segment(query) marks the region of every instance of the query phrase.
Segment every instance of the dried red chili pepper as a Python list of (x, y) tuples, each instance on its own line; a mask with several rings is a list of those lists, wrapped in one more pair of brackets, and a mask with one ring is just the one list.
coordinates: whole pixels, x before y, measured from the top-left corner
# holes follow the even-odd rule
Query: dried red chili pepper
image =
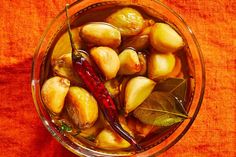
[(122, 137), (134, 146), (136, 149), (141, 150), (141, 146), (137, 144), (133, 137), (126, 131), (123, 129), (119, 122), (118, 116), (118, 112), (116, 106), (104, 85), (93, 69), (93, 68), (87, 60), (82, 56), (83, 50), (80, 50), (76, 49), (72, 36), (70, 26), (68, 14), (68, 3), (66, 6), (66, 11), (68, 30), (69, 35), (72, 49), (72, 59), (73, 67), (76, 73), (77, 74), (78, 74), (97, 101), (101, 110), (102, 110), (104, 116), (109, 123), (112, 128), (116, 132)]

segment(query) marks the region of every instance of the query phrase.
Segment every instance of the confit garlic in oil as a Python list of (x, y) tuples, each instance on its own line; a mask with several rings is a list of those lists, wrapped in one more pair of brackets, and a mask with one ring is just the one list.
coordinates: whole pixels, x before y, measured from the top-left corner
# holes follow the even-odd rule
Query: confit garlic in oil
[[(75, 43), (80, 49), (84, 50), (89, 54), (85, 54), (86, 58), (102, 79), (109, 92), (116, 103), (120, 115), (124, 116), (125, 125), (121, 126), (135, 137), (141, 137), (140, 141), (157, 129), (152, 129), (159, 127), (148, 124), (144, 124), (133, 116), (133, 112), (148, 98), (158, 85), (159, 81), (171, 77), (178, 77), (182, 70), (182, 60), (176, 55), (185, 45), (181, 36), (169, 25), (154, 18), (152, 19), (137, 9), (130, 7), (119, 8), (103, 17), (100, 22), (93, 22), (93, 17), (87, 22), (73, 28), (73, 34), (76, 38)], [(98, 106), (98, 102), (85, 86), (80, 78), (74, 72), (71, 60), (71, 51), (68, 45), (70, 42), (66, 31), (57, 42), (53, 50), (51, 65), (52, 67), (53, 75), (46, 80), (41, 90), (42, 97), (45, 104), (48, 109), (59, 117), (66, 118), (70, 123), (69, 125), (75, 130), (80, 130), (78, 135), (89, 139), (93, 136), (92, 141), (98, 147), (103, 149), (112, 150), (127, 148), (131, 146), (128, 142), (118, 135), (108, 124), (104, 118), (102, 123), (100, 123), (102, 115)], [(66, 85), (61, 86), (57, 81), (65, 79)], [(60, 51), (65, 50), (65, 52)]]

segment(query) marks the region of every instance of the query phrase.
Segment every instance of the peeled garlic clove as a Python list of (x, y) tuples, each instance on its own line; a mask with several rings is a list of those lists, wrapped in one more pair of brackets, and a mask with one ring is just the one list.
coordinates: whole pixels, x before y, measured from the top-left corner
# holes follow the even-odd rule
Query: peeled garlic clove
[[(54, 74), (55, 75), (67, 78), (68, 79), (72, 82), (70, 83), (79, 84), (83, 84), (82, 80), (80, 79), (78, 75), (76, 75), (73, 69), (72, 62), (72, 53), (66, 53), (68, 54), (63, 54), (63, 55), (53, 60), (52, 59), (51, 65), (52, 63), (52, 67)], [(87, 54), (83, 53), (82, 52), (82, 55), (91, 65), (92, 63), (90, 59)]]
[(175, 66), (175, 56), (172, 54), (171, 53), (167, 54), (162, 54), (152, 53), (149, 58), (148, 65), (148, 77), (151, 79), (157, 80), (160, 79), (167, 77), (173, 70)]
[(180, 75), (181, 72), (182, 64), (181, 63), (181, 59), (180, 61), (179, 57), (175, 57), (175, 64), (174, 68), (170, 74), (168, 74), (168, 77), (177, 77), (179, 73)]
[(128, 8), (128, 7), (119, 10), (109, 16), (106, 20), (109, 23), (115, 26), (120, 30), (121, 34), (121, 35), (128, 36), (132, 35), (136, 35), (141, 32), (142, 28), (143, 30), (144, 20), (141, 14), (136, 10), (132, 8)]
[(174, 52), (178, 50), (184, 46), (184, 42), (182, 38), (172, 27), (167, 24), (163, 23), (156, 23), (153, 27), (152, 25), (152, 29), (150, 33), (150, 42), (153, 48), (154, 48), (158, 51), (164, 53), (170, 53)]
[(103, 130), (104, 126), (104, 120), (102, 116), (101, 118), (100, 114), (97, 120), (93, 126), (89, 128), (85, 129), (81, 129), (81, 133), (80, 131), (79, 135), (86, 138), (92, 137), (96, 137), (101, 130)]
[(118, 29), (115, 27), (107, 23), (103, 22), (92, 22), (94, 23), (89, 23), (83, 26), (80, 33), (82, 39), (86, 42), (99, 46), (106, 46), (110, 47), (115, 48), (119, 46), (121, 42), (121, 35)]
[(70, 82), (68, 79), (56, 76), (45, 81), (42, 87), (41, 92), (42, 99), (47, 108), (53, 113), (58, 114), (62, 111), (64, 105), (64, 101), (68, 91), (69, 90)]
[(106, 78), (108, 80), (114, 78), (119, 70), (120, 66), (120, 61), (118, 56), (116, 52), (112, 49), (108, 47), (94, 47), (96, 48), (92, 48), (90, 52), (91, 56), (95, 62)]
[(125, 91), (125, 111), (127, 114), (132, 111), (137, 107), (150, 95), (156, 84), (153, 80), (147, 78), (142, 76), (138, 76), (133, 78), (127, 83), (127, 85)]
[(118, 96), (119, 98), (119, 103), (122, 109), (123, 107), (124, 109), (124, 104), (125, 92), (125, 88), (126, 88), (128, 81), (129, 83), (130, 77), (124, 77), (121, 83), (119, 88), (120, 92)]
[(81, 84), (82, 82), (82, 80), (75, 74), (73, 69), (72, 66), (72, 58), (71, 53), (67, 53), (52, 61), (52, 70), (53, 68), (54, 75), (56, 75), (67, 78), (67, 79), (76, 84)]
[(138, 51), (142, 50), (147, 48), (149, 44), (149, 36), (147, 35), (137, 35), (139, 36), (135, 36), (130, 39), (126, 40), (122, 46), (122, 50), (123, 49), (130, 47), (131, 47)]
[(121, 47), (122, 50), (126, 48), (131, 47), (138, 51), (144, 50), (144, 49), (148, 48), (149, 44), (149, 35), (152, 27), (147, 24), (145, 25), (148, 25), (144, 27), (142, 31), (138, 35), (131, 37), (124, 41)]
[(130, 143), (125, 140), (112, 130), (110, 129), (105, 129), (101, 131), (96, 138), (95, 142), (97, 147), (108, 150), (114, 150), (124, 148), (128, 148), (130, 145)]
[(120, 83), (119, 83), (117, 79), (111, 79), (113, 80), (109, 80), (104, 83), (104, 85), (108, 91), (110, 95), (114, 97), (118, 95), (120, 91), (119, 88)]
[(151, 133), (155, 126), (151, 125), (149, 125), (145, 124), (134, 118), (129, 117), (127, 121), (127, 124), (129, 128), (133, 131), (135, 135), (143, 137), (145, 137), (149, 134)]
[(136, 74), (139, 75), (145, 75), (147, 70), (147, 62), (146, 55), (140, 52), (139, 51), (138, 56), (140, 62), (141, 70)]
[[(51, 61), (55, 60), (56, 59), (65, 54), (71, 53), (72, 52), (69, 36), (68, 32), (65, 32), (59, 39), (56, 43), (53, 49), (52, 55), (51, 57)], [(82, 48), (83, 44), (79, 35), (80, 31), (80, 27), (76, 28), (73, 28), (72, 31), (73, 38), (76, 48), (80, 49)]]
[(155, 126), (146, 124), (141, 123), (143, 122), (137, 121), (136, 124), (136, 130), (139, 136), (144, 137), (145, 137), (150, 133), (151, 133), (153, 129)]
[(151, 31), (152, 26), (155, 24), (155, 21), (151, 19), (146, 19), (144, 23), (144, 26), (142, 32), (138, 35), (149, 35)]
[(123, 129), (129, 133), (130, 135), (134, 137), (134, 134), (132, 130), (129, 129), (131, 128), (129, 128), (127, 123), (126, 120), (125, 116), (119, 116), (119, 121)]
[(92, 127), (98, 117), (98, 107), (97, 103), (95, 99), (89, 92), (84, 89), (80, 87), (70, 87), (69, 91), (67, 95), (66, 108), (67, 111), (69, 116), (76, 126), (78, 126), (80, 129), (84, 129)]
[(121, 75), (129, 75), (134, 74), (140, 71), (140, 64), (138, 56), (136, 52), (137, 51), (135, 51), (131, 49), (126, 49), (120, 53), (119, 56), (120, 64), (120, 68), (118, 73)]

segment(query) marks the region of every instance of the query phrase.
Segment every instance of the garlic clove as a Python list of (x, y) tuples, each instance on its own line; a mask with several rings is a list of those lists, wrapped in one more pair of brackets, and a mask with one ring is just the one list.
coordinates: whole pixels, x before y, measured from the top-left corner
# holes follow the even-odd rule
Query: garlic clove
[(145, 124), (139, 121), (139, 120), (132, 117), (129, 117), (127, 121), (127, 124), (131, 131), (132, 130), (136, 136), (145, 137), (153, 131), (156, 126)]
[(118, 95), (120, 91), (119, 88), (120, 83), (119, 82), (117, 79), (113, 79), (106, 81), (104, 84), (104, 85), (108, 91), (111, 96), (114, 97)]
[(72, 58), (71, 53), (66, 53), (68, 54), (64, 54), (58, 58), (52, 61), (52, 67), (54, 74), (55, 75), (67, 78), (67, 79), (76, 84), (81, 84), (82, 82), (82, 81), (74, 72), (72, 66)]
[(125, 93), (125, 113), (127, 114), (134, 110), (136, 108), (150, 95), (156, 84), (153, 80), (147, 78), (142, 76), (138, 76), (136, 77), (135, 77), (130, 80), (129, 81), (126, 86)]
[(125, 36), (136, 35), (142, 31), (144, 24), (144, 20), (141, 14), (136, 10), (132, 8), (127, 7), (122, 9), (121, 9), (110, 15), (106, 20), (109, 23), (115, 26), (120, 30), (121, 34), (121, 35)]
[(70, 87), (69, 91), (67, 95), (66, 102), (66, 109), (70, 118), (74, 123), (77, 126), (81, 129), (84, 129), (92, 127), (98, 117), (98, 105), (95, 99), (89, 92), (84, 89), (80, 87)]
[(171, 73), (168, 74), (168, 77), (176, 77), (181, 73), (182, 65), (181, 61), (179, 57), (175, 57), (175, 64), (174, 68)]
[(70, 82), (68, 79), (56, 76), (51, 78), (50, 78), (44, 82), (43, 87), (42, 85), (41, 93), (42, 99), (47, 108), (53, 113), (55, 114), (59, 114), (62, 110), (64, 105), (65, 98), (68, 92), (70, 84)]
[(140, 65), (139, 59), (137, 54), (136, 51), (135, 51), (131, 49), (126, 49), (120, 53), (119, 56), (120, 64), (120, 68), (118, 73), (121, 75), (129, 75), (134, 74), (140, 71), (141, 68)]
[(172, 54), (171, 53), (167, 54), (162, 54), (152, 53), (149, 58), (148, 65), (148, 78), (156, 80), (166, 78), (173, 70), (175, 66), (175, 56)]
[(130, 47), (136, 49), (134, 50), (140, 51), (147, 48), (149, 45), (149, 36), (145, 34), (143, 35), (138, 35), (131, 38), (125, 41), (123, 45), (122, 44), (122, 49), (125, 49)]
[(91, 56), (95, 62), (106, 78), (106, 80), (109, 80), (115, 77), (116, 77), (117, 72), (119, 71), (120, 65), (120, 61), (118, 56), (116, 52), (112, 49), (108, 47), (94, 47), (96, 48), (92, 48), (90, 52)]
[(145, 54), (140, 52), (139, 51), (138, 56), (139, 60), (141, 69), (137, 74), (138, 75), (145, 75), (147, 70), (147, 59)]
[[(69, 36), (68, 32), (65, 32), (59, 39), (56, 43), (53, 49), (52, 55), (51, 57), (51, 61), (55, 60), (65, 54), (71, 53), (72, 52)], [(81, 49), (83, 45), (83, 43), (79, 35), (81, 27), (77, 27), (79, 28), (73, 28), (71, 32), (72, 32), (73, 37), (76, 48)]]
[(85, 129), (81, 129), (81, 133), (80, 131), (79, 135), (86, 138), (92, 137), (96, 137), (99, 133), (100, 132), (102, 131), (107, 124), (105, 123), (107, 123), (104, 118), (102, 114), (102, 113), (99, 112), (98, 118), (93, 126), (89, 128)]
[(181, 36), (169, 25), (164, 23), (155, 23), (157, 24), (153, 25), (150, 33), (150, 42), (153, 48), (154, 48), (158, 51), (164, 53), (171, 53), (176, 51), (180, 49), (185, 45), (183, 40)]
[(116, 133), (113, 130), (109, 129), (105, 129), (101, 131), (96, 138), (95, 142), (97, 147), (108, 150), (115, 150), (117, 149), (128, 148), (130, 145), (131, 144), (122, 138)]
[(119, 30), (115, 27), (108, 23), (102, 22), (94, 22), (86, 24), (82, 28), (80, 34), (81, 37), (84, 41), (97, 46), (106, 46), (114, 48), (116, 48), (120, 45), (121, 41), (121, 35)]

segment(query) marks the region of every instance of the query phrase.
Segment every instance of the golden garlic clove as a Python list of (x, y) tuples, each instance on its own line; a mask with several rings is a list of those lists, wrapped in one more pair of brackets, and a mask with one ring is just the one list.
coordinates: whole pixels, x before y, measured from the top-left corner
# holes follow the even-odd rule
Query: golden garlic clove
[(120, 30), (121, 34), (121, 35), (128, 36), (132, 35), (136, 35), (142, 31), (144, 24), (144, 20), (141, 14), (136, 10), (132, 8), (127, 8), (129, 7), (125, 8), (124, 8), (117, 11), (111, 15), (106, 19), (107, 22), (115, 26)]
[(98, 134), (103, 128), (102, 124), (101, 126), (97, 121), (92, 127), (85, 129), (81, 129), (80, 133), (77, 135), (84, 137), (85, 138), (96, 137)]
[(136, 51), (140, 51), (145, 49), (148, 48), (149, 44), (149, 36), (152, 26), (155, 22), (152, 20), (145, 20), (145, 22), (142, 32), (137, 35), (129, 38), (124, 41), (121, 47), (122, 51), (123, 50), (130, 47), (135, 49)]
[(96, 138), (95, 142), (97, 147), (108, 150), (114, 150), (118, 149), (127, 148), (130, 146), (130, 143), (125, 140), (117, 134), (117, 133), (110, 129), (105, 129), (101, 131)]
[[(100, 132), (95, 141), (97, 147), (109, 150), (117, 149), (126, 148), (130, 146), (130, 144), (119, 135), (111, 129), (110, 125), (106, 125), (107, 127)], [(123, 129), (128, 132), (131, 136), (134, 136), (133, 132), (130, 130), (126, 122), (126, 120), (124, 116), (119, 116), (119, 121)]]
[(176, 77), (181, 73), (182, 65), (181, 61), (179, 57), (175, 57), (175, 64), (174, 68), (170, 74), (168, 74), (168, 77)]
[(143, 123), (136, 119), (132, 117), (129, 117), (127, 120), (127, 124), (131, 131), (132, 130), (136, 136), (145, 137), (149, 134), (154, 130), (155, 126), (151, 125), (148, 125)]
[(118, 73), (121, 75), (129, 75), (134, 74), (140, 71), (140, 64), (138, 56), (136, 52), (137, 51), (135, 51), (131, 49), (126, 49), (120, 53), (119, 56), (120, 64), (120, 68)]
[(121, 42), (121, 35), (119, 30), (115, 27), (110, 24), (103, 22), (92, 22), (94, 23), (89, 23), (83, 26), (80, 33), (82, 39), (86, 42), (99, 46), (106, 46), (110, 47), (115, 48), (119, 46)]
[(109, 80), (104, 83), (104, 85), (108, 91), (111, 96), (114, 97), (118, 95), (120, 91), (119, 88), (120, 83), (119, 82), (117, 79), (111, 79), (113, 80)]
[(144, 34), (145, 35), (138, 35), (131, 38), (125, 41), (122, 46), (122, 49), (125, 49), (130, 47), (133, 48), (138, 51), (142, 50), (147, 48), (149, 44), (149, 36)]
[(184, 46), (184, 42), (182, 38), (172, 27), (167, 24), (163, 23), (156, 23), (152, 28), (150, 34), (150, 42), (153, 48), (154, 48), (158, 51), (164, 53), (170, 53), (174, 52), (178, 50)]
[(144, 26), (142, 32), (138, 35), (149, 35), (151, 31), (152, 27), (155, 23), (155, 21), (151, 19), (146, 19), (144, 23)]
[(119, 121), (123, 129), (129, 133), (130, 135), (134, 137), (134, 132), (131, 130), (130, 129), (128, 126), (127, 122), (126, 121), (126, 117), (125, 116), (121, 116), (120, 114), (119, 119)]
[(77, 126), (81, 129), (84, 129), (92, 127), (98, 117), (98, 107), (97, 103), (95, 99), (89, 92), (84, 89), (80, 87), (70, 87), (69, 91), (67, 95), (66, 108), (67, 111), (69, 116), (76, 126)]
[(45, 81), (42, 87), (41, 92), (42, 99), (47, 108), (53, 113), (58, 114), (62, 111), (64, 105), (64, 101), (68, 91), (69, 90), (70, 82), (68, 79), (56, 76)]
[(120, 61), (117, 53), (112, 49), (108, 47), (96, 47), (91, 49), (90, 54), (93, 59), (106, 78), (108, 80), (114, 78), (119, 70), (120, 66)]
[[(72, 52), (69, 36), (68, 32), (65, 32), (59, 39), (56, 43), (53, 49), (52, 55), (51, 57), (51, 61), (55, 60), (61, 56), (65, 54), (71, 53)], [(72, 31), (73, 38), (76, 48), (81, 49), (83, 45), (83, 44), (79, 35), (80, 31), (81, 28), (79, 27), (77, 28), (73, 28)]]
[(124, 108), (124, 104), (125, 94), (125, 89), (127, 84), (131, 78), (132, 77), (124, 77), (119, 87), (120, 92), (118, 96), (119, 100), (119, 103), (122, 109)]
[[(72, 64), (72, 53), (66, 53), (68, 54), (63, 54), (63, 55), (53, 60), (52, 59), (51, 65), (52, 63), (52, 67), (54, 74), (55, 75), (67, 78), (68, 79), (72, 82), (70, 83), (79, 84), (83, 84), (82, 80), (80, 79), (78, 75), (74, 72)], [(87, 54), (83, 53), (82, 52), (82, 56), (91, 64), (93, 64), (91, 60), (90, 59)]]
[(67, 78), (67, 79), (76, 84), (81, 84), (82, 82), (82, 80), (75, 74), (73, 69), (72, 66), (72, 55), (71, 53), (67, 53), (52, 61), (52, 67), (54, 74), (55, 75), (56, 75)]
[(157, 80), (160, 79), (167, 77), (173, 70), (175, 66), (175, 56), (172, 54), (171, 53), (167, 54), (162, 54), (152, 53), (149, 58), (148, 65), (148, 77), (151, 79)]
[(136, 74), (139, 75), (145, 75), (147, 70), (147, 60), (146, 55), (140, 52), (139, 51), (138, 56), (141, 68), (141, 70)]
[(99, 133), (100, 132), (103, 130), (105, 125), (107, 125), (104, 123), (106, 123), (104, 118), (102, 114), (102, 113), (99, 112), (99, 116), (97, 120), (93, 126), (89, 128), (85, 129), (81, 129), (81, 133), (80, 131), (79, 135), (86, 138), (92, 137), (96, 137)]
[(139, 76), (135, 77), (130, 80), (129, 81), (126, 86), (125, 93), (125, 110), (126, 114), (130, 113), (132, 111), (137, 107), (150, 95), (156, 84), (153, 80), (147, 78), (142, 76)]

